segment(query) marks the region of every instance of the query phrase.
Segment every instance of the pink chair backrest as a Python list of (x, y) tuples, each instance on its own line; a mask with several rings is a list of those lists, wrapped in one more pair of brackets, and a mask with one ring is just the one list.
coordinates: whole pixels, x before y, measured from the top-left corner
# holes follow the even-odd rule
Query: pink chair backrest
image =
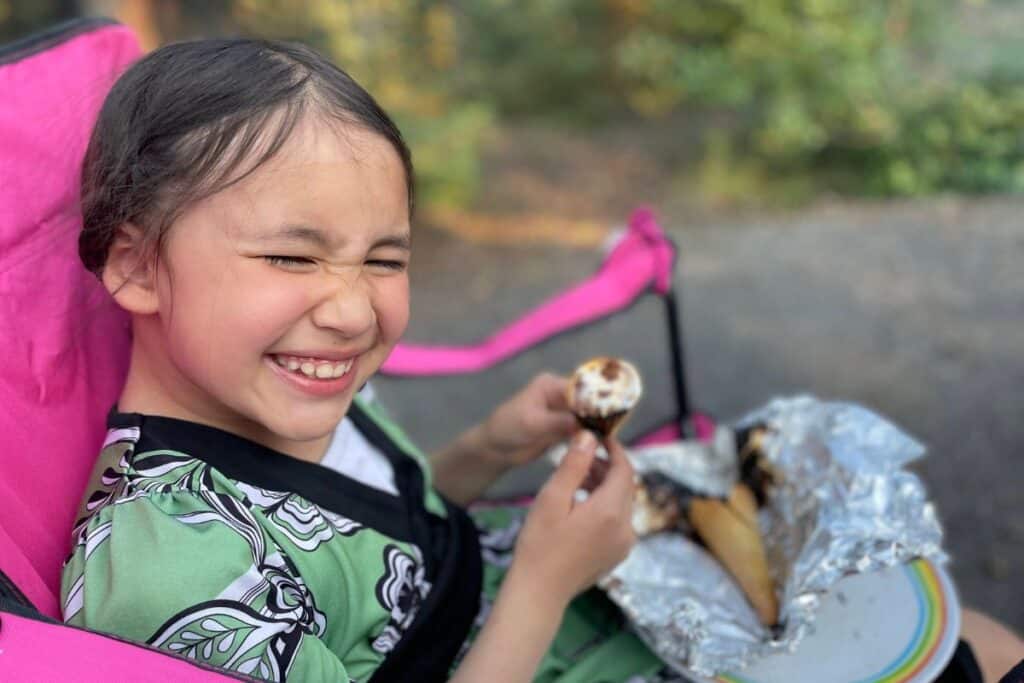
[(83, 269), (76, 254), (80, 220), (77, 197), (80, 164), (93, 122), (103, 99), (116, 77), (141, 53), (131, 31), (115, 24), (82, 25), (82, 32), (53, 46), (36, 43), (36, 50), (0, 56), (0, 256), (0, 356), (5, 361), (0, 377), (0, 567), (44, 614), (59, 618), (58, 594), (61, 562), (68, 552), (73, 518), (103, 435), (104, 416), (120, 392), (128, 357), (129, 329), (125, 318), (93, 276)]

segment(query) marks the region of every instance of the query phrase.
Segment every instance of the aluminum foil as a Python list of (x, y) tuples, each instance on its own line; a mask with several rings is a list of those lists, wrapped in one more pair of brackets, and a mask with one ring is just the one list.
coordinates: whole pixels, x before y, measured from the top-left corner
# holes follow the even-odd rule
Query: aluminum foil
[[(759, 513), (765, 549), (780, 599), (780, 627), (773, 633), (762, 626), (737, 585), (703, 547), (679, 533), (656, 534), (640, 540), (627, 559), (601, 581), (601, 585), (625, 613), (633, 629), (668, 665), (687, 677), (699, 680), (720, 672), (736, 672), (758, 658), (779, 651), (794, 651), (813, 625), (821, 596), (846, 575), (879, 570), (921, 557), (944, 563), (941, 527), (919, 479), (902, 467), (924, 454), (924, 447), (878, 415), (853, 404), (824, 402), (809, 396), (775, 400), (736, 423), (737, 428), (765, 423), (770, 429), (765, 456), (781, 477)], [(720, 430), (712, 444), (685, 442), (631, 450), (631, 458), (640, 472), (656, 469), (696, 490), (722, 494), (738, 479), (738, 458), (730, 429)]]
[(719, 426), (710, 442), (683, 441), (633, 448), (629, 450), (630, 461), (637, 473), (659, 472), (695, 491), (715, 497), (726, 497), (739, 478), (739, 465), (733, 429)]

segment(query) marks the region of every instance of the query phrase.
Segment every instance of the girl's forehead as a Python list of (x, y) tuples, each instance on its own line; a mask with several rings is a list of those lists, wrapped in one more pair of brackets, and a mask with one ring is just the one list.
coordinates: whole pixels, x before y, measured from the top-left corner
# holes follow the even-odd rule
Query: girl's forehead
[(213, 198), (221, 210), (236, 214), (248, 214), (255, 224), (314, 223), (328, 230), (331, 225), (366, 224), (408, 228), (408, 201), (405, 171), (400, 158), (388, 140), (377, 134), (357, 126), (304, 125), (300, 123), (275, 155), (241, 180)]
[(378, 175), (394, 175), (396, 180), (404, 183), (404, 168), (398, 154), (390, 142), (380, 134), (357, 125), (322, 121), (312, 116), (306, 116), (293, 129), (277, 153), (252, 174), (261, 175), (270, 183), (282, 174), (321, 172), (326, 168), (333, 168), (338, 172), (349, 171), (358, 176), (361, 171), (374, 171)]

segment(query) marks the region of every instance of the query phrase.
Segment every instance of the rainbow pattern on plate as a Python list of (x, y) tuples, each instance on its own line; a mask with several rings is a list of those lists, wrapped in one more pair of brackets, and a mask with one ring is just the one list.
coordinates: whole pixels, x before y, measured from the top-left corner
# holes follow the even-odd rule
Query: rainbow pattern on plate
[[(917, 623), (912, 637), (899, 656), (874, 676), (849, 683), (902, 683), (912, 680), (929, 662), (938, 650), (949, 619), (949, 606), (934, 566), (926, 560), (917, 560), (902, 567), (913, 587), (918, 609)], [(724, 674), (712, 679), (720, 683), (758, 683), (737, 675)]]

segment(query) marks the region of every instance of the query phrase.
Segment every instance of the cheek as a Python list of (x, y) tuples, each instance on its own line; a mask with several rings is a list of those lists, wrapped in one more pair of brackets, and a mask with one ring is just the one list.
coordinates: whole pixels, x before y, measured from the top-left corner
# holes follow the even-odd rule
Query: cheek
[[(176, 346), (186, 347), (187, 355), (205, 359), (204, 364), (215, 363), (221, 368), (234, 367), (240, 362), (250, 362), (254, 352), (262, 353), (288, 331), (310, 306), (310, 296), (307, 288), (285, 286), (274, 278), (257, 272), (255, 277), (244, 269), (222, 270), (212, 277), (203, 277), (201, 272), (176, 274), (170, 290), (172, 298), (165, 324), (168, 336)], [(193, 280), (186, 279), (186, 275), (194, 275)]]
[(255, 344), (268, 345), (278, 340), (292, 329), (315, 304), (310, 287), (295, 286), (272, 278), (265, 277), (260, 281), (255, 281), (242, 288), (239, 299), (233, 309), (223, 311), (223, 320), (233, 320)]
[(394, 278), (378, 287), (375, 306), (379, 327), (385, 344), (392, 345), (396, 343), (404, 333), (409, 319), (409, 289), (407, 276)]

